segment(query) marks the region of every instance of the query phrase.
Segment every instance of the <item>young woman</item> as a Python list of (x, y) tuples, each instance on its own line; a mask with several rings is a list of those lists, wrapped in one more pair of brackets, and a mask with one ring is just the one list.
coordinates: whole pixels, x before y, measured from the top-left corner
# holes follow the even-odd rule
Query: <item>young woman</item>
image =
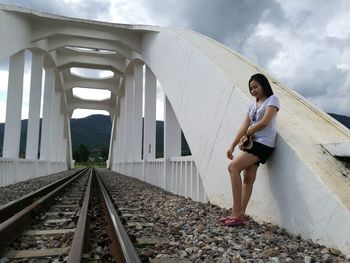
[[(254, 74), (249, 81), (249, 88), (251, 95), (256, 98), (249, 106), (242, 123), (232, 143), (227, 151), (227, 156), (231, 161), (228, 167), (233, 195), (233, 202), (232, 215), (219, 220), (226, 225), (241, 225), (246, 222), (245, 211), (251, 195), (258, 167), (260, 163), (264, 164), (273, 152), (275, 146), (276, 134), (276, 117), (280, 107), (278, 96), (274, 95), (267, 78), (261, 74)], [(236, 158), (232, 155), (237, 144), (241, 151)], [(252, 146), (248, 149), (244, 147), (248, 139), (252, 139)], [(243, 171), (243, 185), (240, 173)]]

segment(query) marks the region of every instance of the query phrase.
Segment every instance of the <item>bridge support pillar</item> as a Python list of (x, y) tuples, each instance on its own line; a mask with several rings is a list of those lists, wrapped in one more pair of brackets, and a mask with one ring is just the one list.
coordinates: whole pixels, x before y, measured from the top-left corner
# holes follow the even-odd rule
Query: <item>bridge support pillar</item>
[(21, 125), (21, 113), (22, 105), (23, 85), (24, 69), (25, 57), (25, 51), (23, 50), (15, 54), (10, 57), (8, 87), (6, 109), (6, 116), (4, 136), (3, 151), (3, 157), (15, 158), (19, 158), (20, 139)]
[(145, 83), (145, 98), (144, 121), (144, 160), (155, 159), (156, 127), (156, 94), (157, 80), (153, 72), (146, 66)]
[(119, 137), (120, 127), (119, 129), (120, 123), (120, 117), (116, 115), (114, 119), (113, 127), (114, 129), (114, 133), (115, 133), (111, 143), (110, 146), (111, 147), (109, 155), (109, 159), (111, 163), (111, 167), (115, 168), (114, 167), (114, 164), (117, 163), (119, 156), (118, 157), (119, 150), (117, 146), (120, 141), (119, 142)]
[(135, 85), (134, 94), (134, 124), (133, 131), (134, 129), (133, 151), (133, 157), (135, 161), (139, 161), (141, 160), (141, 156), (142, 134), (142, 107), (143, 85), (143, 65), (140, 63), (135, 63), (134, 68), (134, 87)]
[(116, 145), (117, 153), (117, 157), (116, 155), (117, 162), (125, 162), (126, 160), (126, 153), (125, 155), (126, 149), (126, 139), (125, 135), (126, 131), (126, 122), (125, 117), (126, 119), (125, 106), (125, 97), (121, 96), (123, 97), (120, 97), (120, 117), (118, 118), (117, 127), (117, 142), (116, 140), (117, 147)]
[(156, 156), (155, 157), (156, 148), (155, 150), (156, 144), (156, 95), (157, 81), (156, 77), (149, 67), (146, 66), (145, 71), (145, 94), (144, 117), (144, 134), (143, 157), (144, 161), (143, 170), (143, 181), (149, 181), (147, 168), (145, 170), (145, 163), (149, 160), (153, 160)]
[(164, 185), (164, 189), (170, 191), (172, 186), (172, 169), (170, 161), (170, 157), (181, 156), (181, 128), (171, 105), (167, 97), (165, 97), (164, 110), (164, 158), (165, 162), (164, 169), (164, 180), (163, 178)]
[(65, 147), (64, 146), (66, 162), (68, 164), (68, 168), (71, 169), (74, 167), (72, 152), (72, 142), (71, 137), (70, 118), (70, 114), (68, 113), (64, 113), (64, 120), (65, 124), (64, 129)]
[(40, 119), (41, 92), (42, 88), (42, 82), (43, 60), (43, 55), (35, 52), (33, 52), (32, 57), (31, 75), (30, 96), (29, 104), (28, 127), (27, 131), (26, 152), (26, 159), (37, 159), (38, 155)]
[[(61, 142), (60, 131), (62, 127), (60, 124), (60, 111), (61, 97), (61, 93), (54, 88), (53, 97), (52, 111), (51, 118), (52, 118), (51, 123), (51, 134), (49, 146), (49, 151), (50, 161), (56, 162), (59, 158), (59, 150)], [(49, 169), (49, 173), (53, 172)]]
[(55, 79), (54, 72), (54, 68), (46, 68), (45, 80), (44, 93), (43, 112), (42, 127), (41, 139), (40, 156), (40, 160), (50, 160), (50, 145), (51, 139), (50, 139), (52, 131), (52, 110), (54, 91)]
[[(128, 73), (126, 74), (125, 75), (125, 107), (124, 106), (125, 114), (125, 128), (126, 130), (124, 136), (125, 134), (126, 146), (125, 150), (126, 158), (127, 162), (132, 162), (133, 160), (133, 147), (134, 131), (133, 127), (134, 119), (134, 78), (133, 74)], [(131, 174), (133, 173), (129, 173), (127, 174)]]

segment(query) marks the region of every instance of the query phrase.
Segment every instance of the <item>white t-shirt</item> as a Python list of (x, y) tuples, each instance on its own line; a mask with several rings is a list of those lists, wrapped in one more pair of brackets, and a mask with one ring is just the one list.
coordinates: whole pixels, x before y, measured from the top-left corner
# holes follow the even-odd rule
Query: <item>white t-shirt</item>
[[(279, 111), (280, 105), (279, 100), (276, 95), (272, 95), (264, 100), (259, 107), (256, 107), (256, 100), (250, 103), (248, 108), (248, 112), (250, 120), (250, 125), (254, 124), (262, 119), (265, 113), (267, 107), (272, 106), (276, 107)], [(270, 147), (275, 147), (276, 135), (277, 131), (276, 130), (276, 113), (270, 123), (263, 129), (255, 132), (253, 139), (255, 141)]]

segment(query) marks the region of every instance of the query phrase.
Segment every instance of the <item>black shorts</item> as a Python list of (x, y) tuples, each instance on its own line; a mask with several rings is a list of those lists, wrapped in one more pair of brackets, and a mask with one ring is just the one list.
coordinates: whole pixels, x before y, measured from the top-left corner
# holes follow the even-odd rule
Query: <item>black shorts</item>
[(253, 141), (253, 145), (251, 149), (246, 149), (242, 150), (245, 151), (254, 155), (260, 158), (260, 159), (256, 164), (262, 163), (262, 164), (266, 163), (266, 162), (272, 153), (274, 149), (275, 148), (270, 147), (255, 141)]

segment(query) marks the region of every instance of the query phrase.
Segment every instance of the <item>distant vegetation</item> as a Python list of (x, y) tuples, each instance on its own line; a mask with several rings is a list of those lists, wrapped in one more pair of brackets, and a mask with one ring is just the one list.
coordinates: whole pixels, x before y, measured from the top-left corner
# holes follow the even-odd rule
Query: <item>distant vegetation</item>
[[(87, 151), (89, 152), (88, 159), (91, 162), (104, 162), (108, 157), (111, 126), (111, 120), (109, 116), (103, 115), (92, 115), (85, 118), (77, 119), (72, 119), (70, 124), (71, 128), (72, 148), (73, 154), (76, 159), (84, 163)], [(163, 157), (164, 147), (163, 143), (164, 137), (164, 125), (163, 121), (156, 121), (156, 157), (158, 158)], [(25, 156), (25, 152), (27, 128), (27, 120), (22, 120), (21, 135), (20, 154), (21, 158)], [(183, 134), (182, 135), (182, 147), (181, 151), (183, 156), (191, 154), (190, 150)], [(2, 153), (4, 127), (4, 123), (0, 123), (0, 153)]]
[(338, 121), (348, 128), (350, 129), (350, 117), (349, 117), (342, 115), (335, 114), (331, 113), (328, 114)]
[(109, 116), (103, 115), (92, 115), (87, 117), (79, 119), (72, 119), (70, 124), (71, 128), (72, 148), (73, 154), (73, 158), (76, 162), (85, 164), (88, 163), (89, 165), (93, 162), (101, 163), (105, 163), (108, 157), (109, 142), (110, 138), (111, 126), (111, 120)]

